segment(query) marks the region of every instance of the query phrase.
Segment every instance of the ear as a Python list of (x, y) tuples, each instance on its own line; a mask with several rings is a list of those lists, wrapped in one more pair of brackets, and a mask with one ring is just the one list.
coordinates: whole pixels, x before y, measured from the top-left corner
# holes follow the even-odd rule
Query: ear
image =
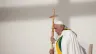
[(61, 25), (62, 30), (65, 28), (63, 27), (65, 26)]

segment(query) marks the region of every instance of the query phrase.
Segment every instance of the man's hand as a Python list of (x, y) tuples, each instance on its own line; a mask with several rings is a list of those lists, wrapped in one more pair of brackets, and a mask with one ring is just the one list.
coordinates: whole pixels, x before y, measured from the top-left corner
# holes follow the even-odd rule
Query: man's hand
[(55, 42), (55, 40), (53, 36), (52, 35), (50, 39), (52, 43), (53, 45)]
[(54, 34), (52, 31), (51, 34), (50, 40), (53, 45), (55, 43)]
[(50, 49), (49, 53), (52, 54), (54, 54), (54, 48)]

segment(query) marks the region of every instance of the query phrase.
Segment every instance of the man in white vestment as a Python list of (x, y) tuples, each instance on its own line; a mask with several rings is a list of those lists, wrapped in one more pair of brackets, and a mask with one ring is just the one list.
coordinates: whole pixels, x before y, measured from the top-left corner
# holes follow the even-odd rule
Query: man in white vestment
[(55, 31), (58, 35), (58, 38), (56, 39), (53, 37), (51, 37), (51, 42), (54, 43), (54, 48), (50, 49), (49, 52), (51, 54), (84, 54), (84, 53), (77, 39), (77, 35), (70, 29), (69, 29), (64, 25), (62, 21), (58, 21), (54, 23), (54, 27)]

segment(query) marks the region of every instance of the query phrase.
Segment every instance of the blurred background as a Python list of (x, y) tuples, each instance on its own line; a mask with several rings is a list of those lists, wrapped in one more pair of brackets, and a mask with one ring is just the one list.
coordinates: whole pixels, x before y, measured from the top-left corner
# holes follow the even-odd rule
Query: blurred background
[(59, 16), (55, 19), (59, 18), (59, 20), (63, 21), (64, 24), (70, 28), (75, 32), (77, 33), (78, 37), (78, 39), (80, 43), (85, 50), (87, 52), (88, 52), (88, 48), (89, 44), (93, 44), (93, 54), (96, 54), (96, 24), (95, 26), (96, 20), (96, 0), (0, 0), (0, 54), (49, 54), (50, 44), (51, 25), (52, 19), (48, 18), (52, 15), (52, 9), (55, 8), (56, 10), (56, 14)]

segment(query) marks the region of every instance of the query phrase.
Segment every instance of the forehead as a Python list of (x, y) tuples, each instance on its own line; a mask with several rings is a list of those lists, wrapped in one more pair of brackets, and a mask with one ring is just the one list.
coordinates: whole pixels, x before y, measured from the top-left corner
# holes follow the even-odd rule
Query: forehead
[(59, 24), (54, 24), (54, 27), (58, 27), (62, 25)]

